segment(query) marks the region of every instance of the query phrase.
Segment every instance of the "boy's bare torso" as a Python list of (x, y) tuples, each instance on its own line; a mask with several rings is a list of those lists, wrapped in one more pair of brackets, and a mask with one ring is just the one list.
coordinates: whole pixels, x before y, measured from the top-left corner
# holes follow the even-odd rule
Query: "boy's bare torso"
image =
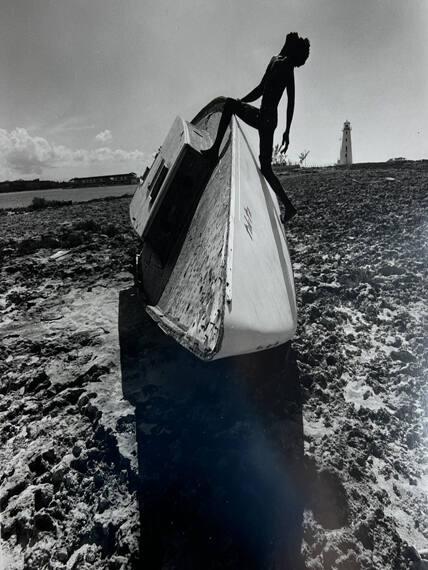
[(271, 60), (265, 73), (263, 80), (263, 92), (261, 106), (260, 108), (263, 114), (269, 114), (276, 113), (278, 105), (282, 97), (285, 88), (294, 81), (293, 67), (288, 61), (286, 57), (274, 56)]

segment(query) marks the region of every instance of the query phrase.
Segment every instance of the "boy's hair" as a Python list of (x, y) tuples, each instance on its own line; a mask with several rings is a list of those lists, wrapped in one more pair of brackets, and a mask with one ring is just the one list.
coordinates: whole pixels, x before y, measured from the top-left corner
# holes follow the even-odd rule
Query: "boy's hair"
[(296, 32), (291, 32), (287, 34), (285, 42), (283, 47), (280, 52), (281, 57), (282, 56), (286, 56), (287, 55), (287, 51), (291, 43), (299, 38), (298, 33)]
[(285, 56), (289, 57), (295, 66), (299, 66), (303, 65), (306, 61), (309, 55), (310, 47), (310, 41), (306, 38), (301, 38), (296, 32), (292, 32), (287, 35), (285, 43), (280, 53), (281, 56)]

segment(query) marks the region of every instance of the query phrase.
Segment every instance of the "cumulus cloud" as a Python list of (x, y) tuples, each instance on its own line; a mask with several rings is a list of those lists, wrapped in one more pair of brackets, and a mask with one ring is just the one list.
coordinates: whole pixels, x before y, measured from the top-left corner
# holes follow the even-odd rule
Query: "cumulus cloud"
[(97, 134), (95, 137), (96, 140), (103, 143), (106, 143), (111, 141), (113, 137), (111, 131), (107, 129)]
[(17, 128), (12, 131), (0, 129), (0, 177), (6, 178), (24, 175), (41, 175), (44, 169), (65, 166), (70, 166), (103, 162), (140, 163), (147, 161), (147, 156), (141, 151), (137, 150), (129, 151), (121, 149), (113, 149), (106, 146), (91, 150), (81, 149), (72, 149), (63, 145), (56, 145), (41, 137), (30, 135), (25, 128)]

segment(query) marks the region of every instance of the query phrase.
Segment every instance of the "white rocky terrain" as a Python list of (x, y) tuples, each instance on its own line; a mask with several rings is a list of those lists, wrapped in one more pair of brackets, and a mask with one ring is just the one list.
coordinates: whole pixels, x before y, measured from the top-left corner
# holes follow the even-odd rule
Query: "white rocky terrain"
[[(427, 354), (423, 328), (426, 309), (428, 172), (421, 169), (308, 170), (283, 177), (283, 183), (300, 212), (286, 230), (295, 272), (300, 326), (292, 347), (299, 366), (300, 389), (296, 408), (302, 411), (304, 444), (299, 469), (304, 504), (302, 554), (307, 570), (399, 570), (427, 568), (428, 553), (426, 450), (426, 414), (425, 387)], [(140, 549), (140, 511), (136, 493), (145, 475), (138, 468), (134, 407), (123, 398), (118, 327), (119, 293), (132, 287), (132, 257), (137, 244), (131, 230), (128, 215), (129, 197), (53, 208), (0, 213), (1, 234), (0, 331), (0, 420), (1, 563), (5, 569), (122, 569), (149, 568)], [(171, 560), (164, 568), (185, 568)], [(234, 568), (226, 558), (221, 568)]]

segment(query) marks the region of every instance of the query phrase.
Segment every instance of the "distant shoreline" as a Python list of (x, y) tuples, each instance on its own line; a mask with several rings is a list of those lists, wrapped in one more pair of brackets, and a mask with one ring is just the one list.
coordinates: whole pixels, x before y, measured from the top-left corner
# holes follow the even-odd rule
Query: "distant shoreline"
[(92, 188), (119, 186), (130, 185), (135, 185), (139, 182), (139, 178), (134, 171), (129, 173), (123, 173), (98, 176), (80, 177), (76, 177), (66, 181), (49, 180), (36, 178), (31, 180), (16, 179), (14, 180), (5, 180), (0, 183), (0, 193), (6, 193), (28, 191), (50, 190), (54, 189), (58, 190)]
[(130, 185), (120, 185), (72, 188), (56, 188), (33, 190), (6, 192), (0, 193), (0, 210), (12, 210), (16, 208), (28, 208), (36, 197), (50, 202), (74, 202), (72, 203), (86, 202), (95, 199), (101, 199), (111, 197), (119, 197), (122, 195), (133, 195), (137, 184)]
[[(39, 211), (41, 210), (35, 209), (30, 205), (28, 206), (22, 206), (3, 208), (0, 205), (0, 216), (10, 215), (28, 212)], [(107, 196), (96, 198), (92, 198), (84, 202), (84, 203), (89, 205), (98, 202), (109, 202), (126, 198), (130, 200), (132, 195), (125, 193), (120, 195), (114, 196)], [(80, 204), (84, 204), (81, 202), (69, 200), (60, 202), (53, 200), (53, 201), (47, 200), (46, 206), (41, 209), (53, 208), (57, 208), (70, 206)]]
[(58, 186), (43, 186), (28, 188), (10, 187), (6, 188), (2, 188), (0, 182), (0, 194), (10, 194), (18, 192), (32, 192), (36, 191), (57, 190), (84, 189), (88, 188), (87, 189), (100, 187), (125, 186), (131, 185), (127, 183), (113, 184), (95, 184), (91, 185), (79, 186), (71, 185), (65, 182)]

